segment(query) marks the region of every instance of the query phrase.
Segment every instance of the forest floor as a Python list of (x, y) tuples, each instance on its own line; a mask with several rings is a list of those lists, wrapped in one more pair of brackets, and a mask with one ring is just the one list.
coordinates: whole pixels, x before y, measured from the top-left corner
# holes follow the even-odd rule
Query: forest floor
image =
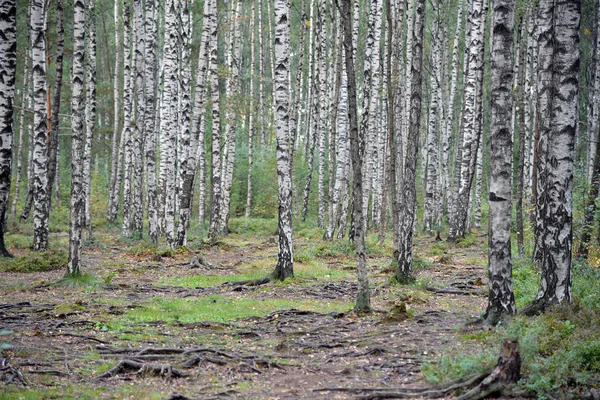
[(64, 269), (45, 272), (0, 274), (0, 328), (13, 331), (0, 339), (12, 346), (3, 352), (15, 375), (21, 373), (27, 385), (11, 384), (0, 388), (0, 398), (121, 398), (144, 399), (186, 398), (197, 399), (344, 399), (367, 393), (367, 388), (432, 386), (423, 376), (423, 368), (445, 349), (469, 352), (473, 348), (464, 324), (483, 313), (486, 302), (487, 288), (485, 268), (487, 235), (475, 234), (458, 246), (436, 241), (432, 236), (420, 235), (415, 239), (415, 283), (408, 285), (389, 284), (393, 271), (389, 246), (377, 246), (372, 236), (368, 260), (374, 314), (358, 316), (351, 312), (356, 291), (355, 260), (347, 240), (329, 243), (308, 237), (295, 238), (295, 279), (259, 286), (234, 286), (225, 282), (264, 276), (274, 269), (277, 252), (276, 237), (257, 234), (231, 234), (211, 246), (204, 244), (168, 252), (98, 234), (84, 252), (84, 267), (89, 281), (83, 285), (56, 284), (64, 276)]

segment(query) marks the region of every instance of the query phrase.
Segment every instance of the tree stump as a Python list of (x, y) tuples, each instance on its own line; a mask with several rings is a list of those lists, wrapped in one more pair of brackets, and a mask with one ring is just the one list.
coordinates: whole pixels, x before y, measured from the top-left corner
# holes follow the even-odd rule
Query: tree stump
[(508, 395), (513, 389), (515, 384), (520, 378), (521, 361), (518, 342), (506, 339), (503, 342), (498, 361), (491, 373), (476, 387), (458, 398), (460, 400), (467, 400), (482, 399), (494, 394), (499, 393)]

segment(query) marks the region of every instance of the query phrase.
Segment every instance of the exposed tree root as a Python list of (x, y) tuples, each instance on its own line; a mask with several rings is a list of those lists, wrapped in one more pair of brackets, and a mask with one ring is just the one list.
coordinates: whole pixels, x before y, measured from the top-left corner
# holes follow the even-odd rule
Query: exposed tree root
[(13, 383), (22, 385), (27, 387), (27, 383), (22, 373), (17, 369), (11, 366), (6, 358), (3, 358), (0, 364), (0, 382), (2, 382), (6, 385)]
[(237, 287), (248, 286), (252, 287), (253, 286), (258, 286), (270, 283), (272, 281), (276, 280), (273, 274), (271, 274), (264, 277), (255, 279), (245, 280), (226, 282), (220, 286), (230, 286), (235, 288)]
[(125, 359), (120, 361), (117, 365), (110, 370), (94, 378), (94, 381), (100, 380), (131, 371), (135, 371), (141, 375), (147, 373), (155, 375), (162, 376), (169, 378), (178, 378), (188, 376), (188, 374), (178, 370), (167, 364), (149, 364), (127, 359)]
[(448, 289), (442, 289), (430, 287), (427, 287), (426, 290), (432, 292), (442, 294), (448, 294), (469, 295), (476, 295), (483, 296), (487, 295), (487, 293), (481, 290), (470, 290)]
[(417, 397), (436, 398), (443, 397), (461, 388), (469, 387), (482, 381), (489, 374), (485, 373), (470, 376), (447, 384), (429, 388), (395, 388), (391, 387), (369, 388), (328, 388), (316, 389), (313, 391), (340, 391), (358, 393), (368, 393), (358, 397), (362, 399), (397, 398), (413, 398)]
[(526, 392), (517, 390), (515, 384), (520, 378), (520, 371), (521, 363), (518, 342), (504, 339), (498, 361), (493, 370), (489, 373), (475, 375), (446, 384), (430, 388), (395, 388), (391, 387), (377, 388), (325, 388), (317, 389), (313, 391), (341, 391), (362, 394), (357, 397), (361, 399), (410, 398), (420, 397), (429, 398), (437, 398), (447, 396), (459, 390), (469, 390), (457, 399), (462, 400), (480, 400), (492, 395), (501, 395), (521, 397), (527, 397)]

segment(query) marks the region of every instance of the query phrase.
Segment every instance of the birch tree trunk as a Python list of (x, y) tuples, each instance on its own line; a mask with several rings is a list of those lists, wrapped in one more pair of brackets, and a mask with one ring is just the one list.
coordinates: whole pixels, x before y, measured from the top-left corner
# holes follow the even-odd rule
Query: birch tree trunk
[[(221, 168), (221, 141), (220, 118), (219, 101), (220, 101), (218, 68), (217, 59), (217, 41), (211, 42), (210, 55), (209, 73), (211, 81), (212, 119), (211, 170), (212, 168), (211, 187), (211, 205), (209, 235), (210, 240), (216, 240), (219, 236), (219, 214), (222, 201)], [(217, 38), (217, 25), (212, 27), (213, 31), (212, 35)]]
[(149, 230), (149, 238), (155, 246), (158, 242), (158, 222), (157, 199), (156, 162), (156, 145), (154, 133), (156, 125), (155, 116), (155, 108), (156, 104), (155, 95), (155, 77), (157, 69), (157, 58), (156, 53), (157, 39), (156, 34), (157, 28), (155, 0), (146, 0), (145, 9), (145, 32), (146, 36), (145, 47), (145, 70), (144, 74), (145, 84), (145, 109), (144, 107), (145, 154), (147, 178), (147, 199)]
[[(130, 45), (133, 41), (131, 25), (131, 10), (130, 6), (124, 3), (124, 14), (123, 24), (124, 28), (123, 37), (124, 64), (123, 71), (123, 113), (124, 117), (123, 130), (121, 136), (121, 146), (123, 154), (123, 211), (122, 234), (125, 238), (131, 236), (133, 212), (132, 207), (132, 192), (131, 194), (132, 182), (133, 156), (132, 139), (133, 85), (133, 79), (131, 49)], [(120, 175), (118, 172), (118, 180)]]
[[(186, 246), (186, 233), (190, 222), (194, 182), (197, 162), (197, 153), (198, 139), (195, 132), (191, 132), (191, 59), (190, 48), (192, 37), (192, 20), (189, 1), (182, 4), (181, 17), (182, 24), (181, 35), (182, 48), (181, 53), (180, 80), (180, 122), (181, 126), (180, 137), (179, 187), (178, 194), (179, 208), (178, 206), (179, 218), (176, 237), (173, 246)], [(202, 89), (195, 95), (203, 97)], [(193, 109), (199, 113), (200, 110)], [(202, 58), (202, 54), (198, 57)]]
[(440, 44), (440, 22), (439, 9), (433, 11), (436, 15), (433, 22), (432, 31), (431, 64), (433, 71), (431, 72), (429, 89), (430, 93), (427, 140), (426, 186), (425, 193), (423, 221), (423, 227), (425, 231), (431, 232), (436, 219), (435, 210), (437, 205), (438, 181), (438, 144), (439, 140), (438, 123), (438, 104), (439, 97), (438, 92), (441, 81), (440, 66), (441, 60), (440, 54), (442, 50)]
[[(524, 186), (523, 191), (527, 206), (531, 205), (531, 200), (532, 162), (534, 145), (533, 144), (533, 131), (535, 116), (535, 107), (536, 101), (528, 101), (527, 104), (523, 104), (524, 114), (525, 145), (524, 156)], [(532, 5), (528, 11), (527, 32), (528, 30), (526, 63), (525, 72), (525, 80), (523, 90), (526, 95), (525, 97), (529, 99), (536, 99), (535, 86), (532, 81), (537, 70), (534, 70), (534, 54), (536, 46), (536, 40), (534, 36), (534, 8)]]
[(87, 35), (86, 48), (86, 80), (85, 125), (86, 133), (83, 158), (83, 163), (82, 180), (84, 201), (83, 228), (87, 230), (89, 236), (91, 236), (91, 217), (90, 202), (91, 170), (92, 147), (96, 122), (96, 106), (97, 102), (96, 95), (96, 31), (95, 8), (95, 0), (87, 0), (86, 15), (86, 31)]
[[(254, 122), (255, 107), (254, 100), (254, 76), (255, 54), (255, 22), (256, 11), (255, 2), (252, 1), (250, 21), (250, 55), (249, 78), (249, 102), (248, 111), (249, 115), (248, 122), (248, 164), (247, 191), (245, 213), (245, 217), (249, 218), (251, 214), (252, 204), (252, 184), (254, 145), (254, 133), (255, 129)], [(303, 49), (302, 45), (304, 34), (304, 21), (302, 21), (303, 25), (301, 29), (300, 50), (300, 62), (302, 64), (302, 57)], [(293, 109), (292, 118), (297, 117), (299, 106), (297, 102)], [(296, 130), (296, 126), (292, 122), (292, 128)], [(302, 69), (300, 64), (299, 73), (301, 74)], [(298, 90), (303, 90), (299, 86)]]
[(482, 26), (484, 19), (481, 0), (473, 0), (472, 9), (469, 14), (470, 24), (470, 34), (468, 48), (469, 65), (468, 73), (465, 78), (464, 109), (462, 119), (462, 125), (461, 164), (459, 192), (455, 209), (455, 227), (449, 235), (448, 240), (455, 241), (465, 235), (467, 223), (467, 213), (475, 166), (478, 143), (476, 124), (476, 93), (478, 85), (478, 75), (483, 66), (480, 56), (483, 43)]
[(598, 129), (599, 131), (600, 105), (600, 22), (598, 19), (600, 16), (600, 6), (599, 4), (594, 24), (595, 31), (594, 33), (593, 64), (594, 66), (593, 85), (589, 102), (590, 106), (590, 115), (588, 115), (589, 127), (588, 137), (589, 142), (588, 153), (588, 168), (587, 177), (588, 184), (593, 184), (593, 174), (596, 152), (596, 143), (599, 138)]
[(456, 90), (458, 82), (459, 60), (459, 45), (463, 24), (463, 0), (459, 0), (457, 15), (457, 21), (453, 43), (452, 58), (450, 63), (452, 70), (449, 93), (446, 109), (446, 116), (444, 126), (442, 141), (441, 173), (440, 182), (440, 190), (442, 198), (442, 204), (446, 204), (446, 209), (451, 209), (449, 207), (452, 197), (449, 192), (450, 186), (450, 145), (454, 130), (455, 110)]
[(345, 63), (347, 78), (348, 104), (348, 115), (353, 176), (353, 220), (356, 221), (354, 241), (356, 249), (358, 284), (358, 291), (354, 311), (358, 313), (371, 312), (370, 293), (366, 263), (365, 235), (362, 211), (363, 207), (362, 202), (362, 165), (364, 154), (364, 141), (363, 132), (359, 132), (358, 127), (356, 78), (354, 69), (353, 50), (351, 10), (349, 1), (340, 1), (340, 14), (343, 28), (345, 53)]
[(258, 0), (258, 28), (259, 36), (258, 34), (259, 44), (259, 77), (260, 75), (259, 84), (259, 104), (260, 126), (260, 141), (263, 148), (266, 143), (265, 116), (264, 93), (265, 93), (264, 78), (264, 65), (265, 59), (264, 55), (263, 36), (264, 30), (262, 16), (262, 0)]
[(512, 133), (511, 114), (512, 110), (513, 52), (514, 0), (493, 0), (492, 45), (491, 146), (491, 163), (489, 205), (489, 253), (488, 257), (489, 267), (489, 288), (488, 305), (484, 317), (490, 325), (496, 325), (504, 315), (510, 315), (516, 312), (512, 281), (511, 237), (512, 195)]
[(135, 200), (133, 203), (134, 214), (133, 215), (133, 227), (137, 237), (142, 237), (143, 223), (143, 167), (144, 149), (146, 104), (144, 80), (146, 72), (145, 63), (145, 25), (144, 10), (141, 0), (134, 0), (134, 49), (133, 56), (135, 84), (135, 109), (134, 113), (135, 123), (133, 129), (134, 138), (133, 147), (134, 166), (133, 195)]
[(83, 178), (83, 169), (84, 125), (84, 80), (85, 22), (85, 0), (77, 0), (74, 4), (74, 23), (73, 62), (71, 78), (72, 94), (71, 102), (72, 118), (71, 122), (72, 136), (72, 156), (71, 160), (72, 176), (70, 204), (69, 257), (67, 267), (67, 275), (76, 276), (81, 274), (81, 254), (83, 221), (85, 209)]
[(422, 80), (422, 62), (426, 5), (425, 0), (415, 0), (415, 9), (414, 28), (412, 32), (413, 53), (412, 51), (410, 85), (411, 97), (410, 122), (407, 141), (406, 157), (402, 183), (403, 201), (402, 213), (400, 219), (400, 235), (397, 264), (395, 275), (397, 281), (402, 283), (412, 281), (412, 247), (416, 208), (416, 168), (419, 139)]
[(317, 61), (319, 65), (318, 81), (319, 89), (319, 102), (321, 109), (319, 115), (317, 133), (319, 148), (318, 162), (319, 166), (318, 187), (318, 208), (317, 225), (320, 229), (324, 227), (325, 202), (325, 188), (324, 184), (325, 180), (325, 147), (327, 132), (327, 114), (326, 110), (329, 103), (327, 85), (326, 81), (327, 77), (327, 58), (328, 51), (326, 26), (327, 27), (325, 15), (326, 13), (326, 4), (325, 0), (319, 0), (318, 5), (318, 25), (320, 28), (317, 32)]
[(121, 29), (120, 25), (121, 15), (119, 11), (119, 5), (122, 0), (114, 0), (114, 7), (115, 44), (115, 63), (113, 79), (113, 100), (114, 104), (113, 113), (113, 130), (111, 160), (111, 171), (109, 200), (107, 220), (111, 222), (115, 221), (117, 217), (120, 187), (120, 179), (121, 171), (120, 166), (122, 162), (121, 149), (119, 145), (119, 129), (120, 113), (119, 76), (121, 67), (120, 50), (122, 46), (121, 39)]
[(239, 105), (239, 97), (238, 93), (241, 59), (240, 55), (241, 49), (241, 26), (238, 21), (241, 10), (241, 1), (238, 0), (236, 7), (232, 11), (231, 51), (230, 68), (231, 74), (229, 80), (228, 105), (228, 109), (226, 121), (226, 134), (227, 156), (223, 159), (224, 164), (223, 189), (223, 200), (221, 208), (220, 225), (219, 229), (222, 235), (226, 235), (228, 222), (230, 214), (230, 208), (234, 166), (236, 149), (236, 124)]
[(52, 191), (57, 173), (58, 159), (59, 117), (62, 88), (63, 65), (64, 47), (64, 24), (63, 5), (62, 0), (56, 0), (56, 34), (57, 38), (56, 49), (56, 74), (54, 90), (54, 94), (50, 116), (50, 125), (51, 129), (48, 142), (48, 175), (49, 201), (51, 207), (52, 199)]
[(33, 196), (34, 218), (34, 238), (33, 247), (35, 251), (46, 250), (48, 246), (49, 195), (48, 194), (47, 159), (47, 142), (46, 138), (47, 130), (46, 78), (46, 45), (44, 33), (45, 9), (45, 4), (43, 0), (32, 0), (30, 24), (32, 43), (32, 48), (34, 104), (34, 130), (33, 169)]
[(170, 0), (166, 3), (164, 53), (164, 93), (163, 116), (161, 120), (161, 133), (164, 146), (161, 152), (161, 170), (164, 159), (164, 222), (165, 232), (168, 244), (172, 247), (175, 241), (174, 222), (175, 209), (176, 173), (176, 153), (178, 121), (178, 97), (179, 93), (178, 72), (178, 49), (180, 44), (177, 26), (179, 4), (177, 0)]
[(4, 237), (6, 226), (6, 218), (8, 214), (9, 197), (11, 180), (13, 125), (13, 113), (15, 94), (15, 79), (17, 59), (16, 54), (17, 45), (16, 34), (16, 0), (5, 0), (0, 5), (0, 36), (2, 40), (0, 44), (0, 157), (0, 257), (13, 257), (6, 248)]
[(274, 279), (283, 280), (294, 275), (293, 266), (292, 221), (292, 193), (290, 147), (289, 107), (290, 95), (290, 35), (289, 4), (288, 0), (275, 0), (274, 8), (276, 27), (274, 49), (275, 47), (275, 89), (277, 158), (278, 200), (278, 258), (276, 268), (272, 275)]
[[(330, 129), (329, 186), (328, 190), (329, 198), (328, 220), (323, 239), (329, 241), (333, 239), (334, 232), (337, 225), (338, 213), (338, 209), (341, 192), (341, 177), (343, 165), (345, 165), (345, 160), (342, 154), (345, 150), (344, 146), (346, 146), (345, 134), (339, 130), (346, 127), (337, 125), (339, 118), (338, 113), (347, 111), (341, 107), (340, 95), (342, 82), (342, 59), (343, 51), (341, 45), (341, 34), (337, 39), (339, 45), (337, 50), (339, 55), (335, 63), (335, 75), (333, 87), (332, 106), (330, 116)], [(334, 24), (338, 24), (337, 18), (334, 18)], [(331, 12), (336, 12), (333, 8)], [(341, 145), (342, 149), (338, 149)]]
[(538, 294), (532, 305), (523, 312), (536, 312), (551, 304), (571, 301), (572, 289), (572, 197), (574, 162), (574, 149), (577, 120), (579, 56), (579, 26), (581, 14), (581, 2), (574, 0), (566, 0), (558, 3), (553, 0), (542, 0), (539, 5), (538, 19), (540, 51), (538, 81), (539, 91), (538, 104), (540, 137), (538, 144), (536, 220), (534, 260), (541, 270), (541, 279)]

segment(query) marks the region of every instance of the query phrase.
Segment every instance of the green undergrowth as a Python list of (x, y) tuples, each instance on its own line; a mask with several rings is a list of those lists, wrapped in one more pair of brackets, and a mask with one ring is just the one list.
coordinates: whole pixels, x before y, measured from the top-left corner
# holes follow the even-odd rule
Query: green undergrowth
[(219, 295), (213, 295), (208, 297), (196, 298), (184, 298), (186, 299), (158, 297), (126, 313), (123, 317), (123, 321), (139, 323), (146, 323), (158, 321), (169, 323), (175, 322), (190, 323), (204, 321), (209, 321), (226, 323), (239, 319), (264, 316), (277, 310), (294, 308), (319, 312), (348, 311), (351, 306), (348, 302), (338, 301), (330, 301), (324, 302), (320, 300), (302, 299), (268, 299), (232, 298)]
[(65, 268), (68, 256), (66, 251), (62, 250), (47, 250), (49, 251), (33, 252), (17, 257), (11, 259), (7, 258), (2, 258), (0, 264), (0, 271), (6, 272), (30, 273), (56, 270)]
[[(522, 379), (519, 385), (543, 399), (552, 396), (561, 397), (567, 393), (587, 393), (585, 386), (589, 381), (600, 376), (600, 270), (581, 263), (574, 266), (573, 303), (553, 307), (540, 316), (534, 317), (517, 316), (492, 331), (476, 331), (463, 335), (463, 344), (447, 350), (437, 358), (426, 362), (423, 369), (424, 376), (433, 383), (442, 383), (488, 369), (496, 363), (500, 344), (505, 337), (519, 341), (522, 360)], [(515, 290), (518, 304), (525, 304), (533, 299), (537, 288), (537, 275), (530, 265), (517, 262), (515, 270)]]

